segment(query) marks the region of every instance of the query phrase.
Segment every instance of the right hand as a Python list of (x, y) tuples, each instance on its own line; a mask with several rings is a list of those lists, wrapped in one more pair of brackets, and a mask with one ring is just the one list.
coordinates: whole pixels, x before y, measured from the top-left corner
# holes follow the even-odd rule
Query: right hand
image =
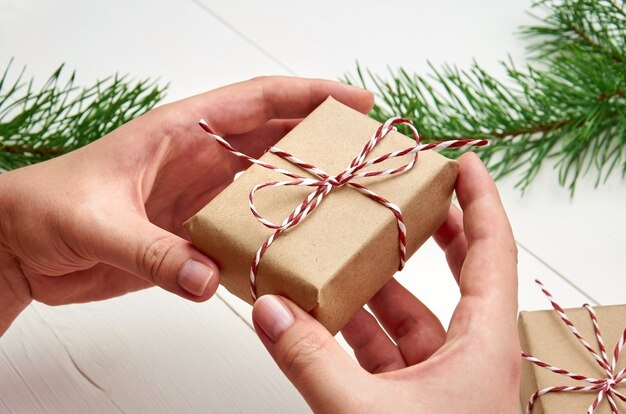
[(436, 316), (422, 303), (393, 279), (369, 302), (369, 306), (382, 326), (366, 310), (361, 310), (341, 332), (353, 350), (361, 367), (357, 366), (322, 325), (287, 299), (275, 296), (263, 296), (255, 304), (253, 315), (256, 331), (278, 365), (303, 396), (314, 411), (321, 413), (362, 413), (366, 412), (415, 413), (516, 413), (519, 408), (520, 350), (516, 326), (517, 310), (517, 252), (511, 229), (494, 183), (476, 155), (468, 152), (459, 159), (461, 164), (456, 190), (463, 213), (453, 206), (447, 221), (434, 237), (445, 252), (452, 273), (459, 284), (461, 297), (446, 333)]

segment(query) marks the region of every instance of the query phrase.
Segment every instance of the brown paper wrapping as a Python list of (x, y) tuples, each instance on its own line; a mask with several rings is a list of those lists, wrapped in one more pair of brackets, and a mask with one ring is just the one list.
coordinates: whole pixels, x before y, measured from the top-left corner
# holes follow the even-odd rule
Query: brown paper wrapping
[[(261, 261), (256, 283), (258, 296), (268, 293), (286, 296), (312, 315), (334, 334), (393, 276), (399, 265), (398, 236), (395, 218), (390, 210), (347, 186), (334, 189), (318, 208), (303, 222), (285, 233), (270, 247)], [(249, 209), (247, 196), (253, 185), (287, 178), (279, 173), (253, 165), (185, 224), (194, 245), (217, 262), (221, 271), (221, 282), (230, 292), (250, 303), (249, 270), (255, 253), (272, 231), (256, 221)], [(409, 172), (392, 176), (355, 180), (400, 206), (407, 226), (407, 255), (411, 255), (446, 220), (459, 164), (432, 151), (421, 152), (417, 163)], [(364, 115), (329, 98), (280, 141), (276, 146), (332, 174), (343, 171), (364, 146), (380, 124)], [(260, 213), (270, 220), (279, 223), (312, 191), (312, 187), (281, 187), (260, 191), (255, 201)], [(372, 152), (371, 157), (415, 145), (413, 140), (397, 132), (390, 132)], [(271, 153), (267, 153), (260, 159), (273, 165), (304, 175), (304, 171)], [(397, 167), (407, 162), (407, 157), (385, 161), (378, 169)]]
[[(605, 378), (606, 376), (593, 357), (568, 330), (555, 311), (520, 312), (518, 323), (521, 345), (523, 350), (551, 365), (594, 378)], [(544, 395), (536, 401), (532, 414), (555, 414), (559, 413), (584, 414), (597, 396), (597, 392), (581, 393), (552, 393)], [(531, 395), (537, 390), (552, 386), (584, 386), (589, 384), (558, 375), (524, 360), (522, 368), (521, 399), (524, 411)], [(626, 305), (594, 307), (597, 316), (607, 351), (611, 356), (615, 345), (621, 336), (626, 325)], [(587, 310), (583, 308), (566, 309), (568, 316), (585, 339), (599, 352), (591, 319)], [(611, 414), (610, 407), (605, 397), (596, 410), (595, 414)], [(626, 355), (622, 355), (618, 363), (618, 371), (626, 365)], [(626, 403), (616, 398), (621, 413), (626, 413)], [(618, 390), (624, 393), (624, 387), (619, 387)]]

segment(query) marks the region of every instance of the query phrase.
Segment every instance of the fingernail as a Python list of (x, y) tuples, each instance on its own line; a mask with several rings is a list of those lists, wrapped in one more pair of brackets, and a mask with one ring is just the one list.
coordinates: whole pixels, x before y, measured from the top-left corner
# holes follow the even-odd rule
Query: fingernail
[(187, 260), (179, 270), (178, 279), (177, 279), (180, 286), (186, 291), (198, 297), (202, 296), (209, 282), (213, 275), (213, 270), (212, 268), (194, 260)]
[(282, 300), (275, 296), (269, 295), (264, 295), (258, 299), (255, 305), (255, 320), (272, 342), (276, 342), (283, 332), (287, 329), (294, 323), (295, 319), (293, 314)]

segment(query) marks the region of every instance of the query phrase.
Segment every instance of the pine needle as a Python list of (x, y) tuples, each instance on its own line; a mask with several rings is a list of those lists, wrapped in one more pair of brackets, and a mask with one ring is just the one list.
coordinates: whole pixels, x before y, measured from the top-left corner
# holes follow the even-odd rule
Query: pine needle
[[(546, 17), (538, 18), (539, 25), (522, 28), (522, 35), (529, 40), (530, 64), (519, 70), (512, 61), (502, 62), (507, 75), (503, 82), (497, 79), (476, 63), (464, 71), (448, 64), (437, 68), (431, 65), (429, 75), (409, 74), (403, 69), (391, 71), (388, 79), (357, 66), (356, 75), (348, 75), (345, 81), (368, 87), (372, 85), (380, 100), (370, 115), (380, 121), (396, 115), (408, 117), (413, 120), (425, 142), (473, 137), (490, 139), (491, 145), (480, 150), (483, 158), (496, 178), (515, 173), (519, 174), (518, 188), (526, 189), (549, 158), (555, 160), (560, 185), (568, 187), (572, 194), (580, 178), (593, 169), (597, 173), (596, 186), (615, 174), (626, 176), (626, 12), (624, 0), (547, 0), (535, 3), (533, 8), (544, 8)], [(455, 157), (459, 154), (450, 152), (448, 156)]]
[(96, 82), (89, 87), (81, 87), (75, 84), (75, 72), (65, 77), (63, 64), (58, 68), (41, 87), (35, 88), (33, 79), (26, 80), (24, 67), (13, 81), (9, 81), (12, 62), (9, 62), (0, 79), (0, 170), (8, 170), (49, 159), (66, 153), (90, 143), (154, 107), (162, 99), (165, 88), (157, 85), (155, 81), (148, 80), (134, 81), (125, 76), (115, 75)]

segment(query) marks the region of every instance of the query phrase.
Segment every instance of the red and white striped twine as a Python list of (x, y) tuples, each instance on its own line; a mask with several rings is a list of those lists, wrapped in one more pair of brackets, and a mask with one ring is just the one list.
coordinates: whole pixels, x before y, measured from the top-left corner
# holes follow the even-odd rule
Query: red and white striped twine
[(626, 385), (626, 368), (616, 372), (617, 362), (626, 339), (626, 328), (614, 349), (612, 361), (609, 360), (596, 315), (592, 307), (587, 304), (583, 305), (590, 315), (593, 325), (600, 352), (596, 352), (591, 346), (581, 335), (559, 304), (555, 302), (552, 296), (539, 280), (535, 281), (550, 301), (552, 306), (568, 329), (591, 355), (606, 374), (605, 378), (598, 379), (574, 373), (551, 365), (522, 351), (522, 357), (534, 364), (558, 374), (589, 384), (578, 386), (552, 386), (537, 391), (531, 395), (527, 407), (527, 414), (531, 413), (537, 399), (545, 394), (559, 392), (597, 392), (597, 396), (587, 410), (587, 414), (593, 414), (600, 403), (606, 397), (613, 414), (619, 414), (615, 398), (616, 397), (626, 402), (626, 396), (615, 389), (618, 385)]
[[(260, 260), (278, 236), (306, 219), (334, 188), (348, 185), (391, 210), (397, 221), (399, 241), (400, 270), (404, 266), (406, 259), (406, 228), (403, 216), (398, 206), (360, 184), (352, 181), (357, 178), (391, 175), (403, 173), (411, 169), (417, 160), (419, 152), (434, 149), (447, 149), (487, 145), (488, 141), (472, 139), (453, 140), (420, 144), (420, 139), (417, 131), (409, 119), (394, 117), (382, 124), (360, 152), (352, 161), (344, 171), (333, 177), (315, 166), (305, 162), (286, 152), (275, 147), (269, 148), (270, 152), (293, 164), (318, 178), (308, 178), (270, 164), (237, 151), (223, 138), (214, 133), (204, 119), (198, 123), (207, 134), (229, 152), (252, 163), (282, 174), (293, 180), (275, 181), (257, 185), (249, 193), (248, 200), (250, 209), (255, 218), (263, 225), (274, 230), (257, 251), (250, 269), (250, 290), (253, 301), (257, 299), (256, 281)], [(313, 187), (315, 189), (278, 225), (264, 218), (257, 209), (254, 203), (254, 197), (257, 191), (266, 187), (299, 186)], [(398, 124), (403, 124), (409, 127), (415, 140), (415, 145), (406, 149), (385, 154), (368, 161), (367, 157), (379, 142)], [(409, 155), (413, 155), (409, 162), (397, 168), (375, 171), (362, 171), (366, 168), (392, 158)]]

